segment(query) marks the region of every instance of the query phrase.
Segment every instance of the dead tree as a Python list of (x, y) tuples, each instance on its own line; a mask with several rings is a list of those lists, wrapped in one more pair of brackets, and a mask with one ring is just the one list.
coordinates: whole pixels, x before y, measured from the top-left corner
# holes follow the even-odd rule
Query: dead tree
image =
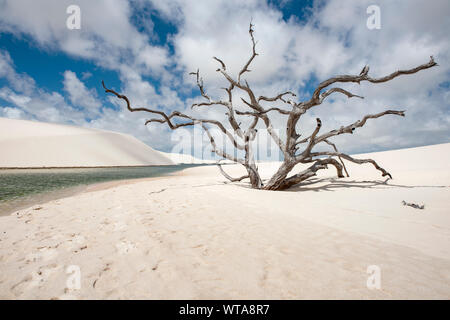
[[(306, 101), (296, 102), (290, 99), (297, 97), (294, 93), (289, 91), (281, 93), (273, 97), (257, 96), (243, 77), (247, 73), (252, 62), (257, 56), (253, 26), (250, 22), (249, 33), (252, 45), (252, 53), (249, 59), (238, 73), (237, 78), (233, 78), (228, 72), (225, 63), (217, 57), (213, 57), (220, 66), (216, 71), (222, 74), (229, 84), (225, 89), (228, 98), (224, 100), (214, 100), (206, 93), (203, 82), (198, 70), (189, 74), (196, 76), (196, 82), (201, 94), (205, 101), (194, 104), (190, 107), (209, 107), (218, 105), (225, 108), (228, 121), (227, 126), (217, 120), (197, 118), (177, 111), (167, 114), (161, 111), (153, 109), (132, 107), (129, 100), (126, 96), (106, 87), (102, 80), (102, 85), (107, 93), (111, 93), (126, 102), (128, 110), (132, 112), (142, 111), (158, 115), (161, 117), (147, 120), (146, 125), (153, 122), (165, 123), (172, 129), (200, 124), (207, 135), (214, 152), (221, 157), (243, 165), (247, 171), (247, 175), (237, 178), (230, 177), (219, 164), (220, 172), (231, 182), (238, 181), (248, 178), (253, 189), (280, 190), (286, 189), (316, 175), (317, 170), (327, 169), (329, 164), (335, 167), (338, 177), (344, 177), (343, 172), (348, 176), (343, 159), (358, 164), (370, 163), (385, 176), (392, 178), (391, 174), (381, 167), (373, 159), (356, 159), (338, 150), (335, 144), (330, 141), (332, 137), (343, 134), (352, 134), (358, 128), (362, 127), (370, 119), (374, 119), (387, 115), (405, 116), (405, 111), (389, 110), (380, 113), (367, 115), (360, 120), (350, 124), (328, 132), (320, 133), (322, 123), (320, 119), (316, 119), (317, 123), (315, 128), (309, 136), (301, 139), (301, 135), (297, 131), (297, 124), (303, 114), (312, 108), (318, 106), (328, 97), (334, 93), (342, 94), (350, 98), (364, 98), (339, 87), (329, 87), (335, 84), (344, 83), (360, 83), (365, 81), (372, 83), (381, 83), (389, 81), (401, 75), (412, 74), (438, 65), (431, 56), (429, 62), (414, 68), (406, 70), (399, 70), (381, 78), (373, 78), (368, 75), (369, 67), (365, 66), (359, 75), (340, 75), (321, 82), (314, 91), (311, 98)], [(280, 149), (283, 155), (283, 161), (276, 173), (267, 182), (261, 179), (253, 154), (252, 145), (256, 135), (256, 128), (260, 120), (266, 128), (268, 133)], [(243, 159), (228, 153), (219, 147), (210, 131), (210, 127), (217, 127), (231, 142), (236, 150), (241, 150), (244, 154)], [(284, 138), (278, 135), (269, 116), (273, 111), (287, 117), (285, 129), (286, 133)], [(233, 95), (236, 89), (243, 91), (246, 97), (241, 99), (248, 111), (242, 111), (236, 110)], [(332, 146), (333, 151), (314, 152), (312, 148), (322, 143)], [(297, 164), (311, 164), (307, 169), (289, 176), (291, 172)], [(250, 124), (244, 129), (236, 117), (251, 117)], [(261, 103), (282, 103), (287, 109), (276, 107), (265, 108)]]

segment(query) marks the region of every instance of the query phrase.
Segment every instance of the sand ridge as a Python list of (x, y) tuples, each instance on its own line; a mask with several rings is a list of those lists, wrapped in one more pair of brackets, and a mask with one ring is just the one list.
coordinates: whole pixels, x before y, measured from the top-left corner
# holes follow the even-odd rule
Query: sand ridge
[(63, 167), (103, 167), (126, 166), (161, 165), (170, 165), (174, 163), (164, 155), (148, 146), (134, 137), (128, 135), (110, 131), (84, 128), (73, 126), (12, 119), (0, 118), (0, 168)]

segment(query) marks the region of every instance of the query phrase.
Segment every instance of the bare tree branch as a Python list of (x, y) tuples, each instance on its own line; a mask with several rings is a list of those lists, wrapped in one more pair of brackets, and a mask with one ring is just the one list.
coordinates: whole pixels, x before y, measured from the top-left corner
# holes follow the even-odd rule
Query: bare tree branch
[(270, 108), (259, 112), (255, 112), (243, 111), (236, 110), (236, 114), (241, 115), (245, 115), (257, 117), (263, 114), (267, 113), (271, 111), (276, 111), (280, 113), (280, 114), (289, 115), (290, 113), (291, 112), (278, 108)]
[(254, 30), (253, 29), (253, 25), (251, 22), (249, 28), (249, 33), (251, 38), (252, 44), (252, 54), (250, 58), (244, 66), (239, 73), (238, 78), (238, 83), (242, 82), (241, 81), (241, 77), (245, 72), (249, 72), (252, 71), (248, 69), (249, 66), (254, 59), (258, 54), (256, 52), (256, 42), (253, 35)]
[(266, 127), (268, 132), (286, 156), (287, 156), (286, 152), (286, 148), (284, 144), (277, 134), (272, 125), (271, 121), (268, 116), (264, 112), (264, 107), (260, 106), (253, 92), (248, 85), (248, 82), (244, 85), (232, 79), (230, 75), (226, 71), (222, 69), (217, 69), (231, 84), (240, 89), (245, 91), (248, 95), (251, 102), (246, 102), (248, 101), (243, 100), (249, 107), (256, 111), (255, 116), (256, 116), (262, 119)]
[(250, 177), (248, 174), (237, 178), (234, 178), (229, 175), (223, 170), (222, 166), (218, 161), (217, 165), (219, 169), (223, 176), (231, 182), (238, 182)]
[[(169, 115), (161, 111), (144, 108), (132, 108), (130, 104), (129, 99), (124, 95), (122, 95), (111, 89), (107, 89), (103, 81), (102, 82), (103, 86), (106, 92), (112, 93), (119, 98), (124, 100), (127, 104), (127, 108), (131, 111), (143, 111), (160, 115), (165, 119), (150, 119), (145, 122), (146, 125), (152, 122), (167, 123), (172, 130), (182, 127), (194, 125), (198, 122), (211, 124), (215, 125), (228, 137), (235, 147), (241, 150), (244, 150), (244, 146), (243, 146), (237, 142), (232, 134), (224, 127), (222, 123), (216, 120), (202, 119), (198, 119), (187, 115), (177, 111), (173, 112)], [(178, 117), (191, 120), (190, 122), (177, 124), (171, 123), (171, 118)]]
[(122, 95), (111, 89), (108, 89), (105, 85), (103, 79), (102, 81), (102, 85), (105, 90), (106, 93), (111, 93), (118, 97), (118, 98), (123, 100), (125, 101), (127, 105), (127, 109), (131, 112), (143, 111), (160, 115), (165, 118), (170, 128), (174, 125), (170, 122), (170, 118), (163, 112), (158, 110), (154, 110), (146, 108), (132, 108), (129, 99), (124, 95)]
[[(349, 177), (349, 174), (341, 157), (339, 155), (338, 158), (340, 162), (342, 165), (347, 177)], [(324, 140), (324, 142), (328, 144), (333, 147), (333, 148), (335, 152), (339, 152), (335, 144), (331, 142), (328, 140)]]
[(339, 129), (330, 131), (329, 132), (319, 136), (316, 138), (315, 143), (316, 144), (329, 138), (333, 136), (336, 136), (344, 133), (348, 133), (352, 134), (355, 129), (364, 126), (364, 125), (368, 119), (373, 119), (381, 117), (388, 114), (401, 116), (404, 117), (405, 115), (405, 111), (390, 110), (386, 110), (386, 111), (378, 113), (379, 114), (368, 115), (364, 116), (363, 119), (357, 121), (347, 126), (343, 126)]
[(344, 177), (342, 173), (342, 165), (333, 158), (328, 158), (326, 159), (322, 159), (318, 160), (311, 166), (305, 170), (286, 179), (280, 184), (277, 190), (283, 190), (291, 187), (298, 184), (303, 181), (315, 176), (317, 171), (323, 169), (327, 169), (327, 165), (330, 164), (335, 167), (337, 171), (338, 177)]
[[(232, 102), (232, 90), (236, 87), (232, 82), (228, 88), (223, 88), (227, 91), (228, 97), (228, 102), (224, 101), (213, 101), (206, 93), (204, 89), (203, 82), (201, 78), (199, 78), (199, 70), (196, 72), (191, 72), (190, 74), (196, 75), (197, 80), (197, 84), (201, 92), (202, 96), (206, 98), (209, 102), (195, 103), (190, 107), (193, 108), (196, 106), (203, 106), (222, 105), (227, 107), (228, 111), (227, 116), (228, 114), (228, 119), (231, 126), (238, 136), (242, 138), (243, 136), (242, 130), (237, 122), (235, 118), (233, 105)], [(220, 62), (225, 71), (225, 65), (223, 61), (215, 57), (213, 58)]]
[(311, 135), (308, 139), (309, 142), (304, 152), (303, 153), (308, 155), (315, 144), (315, 138), (320, 130), (322, 125), (322, 123), (320, 119), (318, 118), (316, 118), (316, 123), (317, 121), (316, 127), (312, 134)]
[(262, 100), (270, 102), (273, 102), (279, 100), (283, 101), (285, 103), (293, 105), (295, 104), (292, 101), (283, 99), (285, 98), (282, 97), (286, 95), (292, 95), (290, 96), (296, 97), (296, 94), (295, 94), (290, 91), (286, 91), (288, 92), (281, 93), (275, 97), (269, 97), (261, 96), (258, 98), (258, 102), (260, 102)]
[(210, 97), (207, 95), (204, 89), (203, 80), (200, 76), (199, 71), (199, 69), (198, 68), (196, 72), (192, 72), (188, 73), (191, 75), (195, 75), (196, 76), (196, 80), (197, 86), (198, 86), (202, 96), (208, 100), (209, 101), (211, 101)]
[(342, 75), (331, 78), (320, 83), (314, 92), (311, 101), (319, 101), (320, 92), (325, 88), (336, 82), (353, 82), (358, 84), (362, 81), (367, 81), (373, 83), (379, 83), (386, 82), (395, 78), (401, 75), (412, 74), (417, 72), (421, 70), (427, 69), (437, 65), (437, 64), (434, 60), (433, 56), (430, 56), (429, 62), (414, 68), (405, 70), (399, 70), (392, 73), (386, 76), (378, 78), (372, 78), (367, 75), (368, 71), (363, 70), (360, 75), (355, 76), (349, 75)]
[(196, 72), (191, 72), (190, 75), (195, 75), (196, 77), (196, 82), (201, 94), (204, 98), (208, 100), (208, 102), (195, 103), (190, 107), (193, 108), (196, 106), (205, 106), (218, 105), (222, 105), (228, 107), (229, 107), (229, 103), (228, 102), (220, 101), (215, 101), (211, 99), (209, 95), (205, 92), (203, 81), (199, 74), (198, 68)]
[(348, 91), (341, 88), (332, 88), (322, 93), (319, 100), (319, 103), (322, 103), (326, 97), (327, 97), (333, 93), (336, 92), (341, 93), (345, 95), (349, 98), (355, 97), (359, 98), (364, 99), (364, 97), (357, 95), (354, 94)]
[[(392, 178), (391, 174), (381, 167), (373, 159), (355, 159), (348, 155), (340, 152), (334, 143), (330, 142), (329, 138), (346, 133), (352, 133), (357, 128), (364, 126), (369, 119), (374, 119), (387, 115), (405, 116), (405, 111), (389, 110), (380, 113), (367, 115), (352, 124), (320, 134), (322, 123), (320, 119), (316, 119), (317, 124), (310, 136), (300, 139), (301, 134), (297, 133), (297, 125), (301, 116), (311, 108), (320, 104), (328, 97), (334, 93), (339, 93), (349, 98), (364, 98), (343, 88), (330, 86), (336, 83), (360, 83), (364, 81), (372, 83), (380, 83), (389, 81), (399, 76), (412, 74), (438, 65), (431, 56), (429, 62), (414, 68), (396, 71), (384, 77), (374, 78), (369, 76), (369, 66), (366, 65), (358, 75), (340, 75), (321, 82), (314, 91), (311, 98), (306, 101), (297, 102), (287, 99), (287, 96), (296, 97), (294, 93), (290, 91), (283, 92), (275, 96), (260, 95), (257, 97), (247, 81), (243, 77), (258, 54), (256, 50), (256, 42), (254, 36), (253, 23), (249, 24), (249, 34), (252, 46), (252, 54), (237, 75), (237, 80), (228, 74), (225, 62), (216, 57), (212, 58), (221, 65), (216, 71), (221, 73), (228, 82), (228, 87), (222, 88), (227, 92), (228, 100), (214, 100), (207, 94), (199, 70), (189, 73), (196, 76), (196, 82), (201, 95), (206, 101), (195, 103), (190, 107), (221, 105), (227, 108), (226, 115), (235, 135), (220, 121), (211, 119), (201, 119), (176, 111), (169, 115), (162, 111), (146, 108), (133, 108), (128, 98), (105, 86), (102, 80), (102, 85), (107, 93), (111, 93), (126, 102), (128, 111), (143, 111), (161, 116), (146, 121), (146, 125), (153, 122), (166, 123), (172, 129), (200, 124), (210, 140), (213, 152), (221, 157), (243, 165), (247, 171), (248, 175), (237, 178), (233, 178), (227, 174), (219, 164), (219, 169), (226, 178), (231, 181), (240, 181), (249, 177), (251, 186), (258, 189), (277, 190), (288, 188), (315, 175), (318, 170), (326, 169), (329, 164), (335, 167), (339, 177), (343, 177), (343, 169), (349, 177), (343, 159), (359, 164), (370, 163), (385, 176)], [(261, 179), (256, 164), (252, 144), (255, 139), (259, 120), (262, 120), (263, 124), (272, 138), (283, 153), (284, 158), (282, 163), (275, 174), (264, 184)], [(211, 126), (218, 127), (222, 133), (226, 135), (233, 144), (234, 148), (243, 151), (244, 159), (228, 153), (218, 147), (210, 131)], [(285, 142), (281, 140), (269, 117), (272, 111), (288, 116), (285, 125), (286, 138)], [(241, 99), (245, 106), (246, 110), (235, 110), (233, 103), (233, 94), (235, 90), (244, 92), (247, 96)], [(313, 163), (309, 168), (295, 175), (287, 177), (298, 163)], [(312, 152), (313, 147), (322, 142), (332, 146), (334, 151), (320, 152)], [(254, 118), (246, 129), (242, 128), (235, 116), (250, 116)], [(282, 102), (291, 106), (291, 110), (287, 110), (274, 106), (261, 106), (262, 101), (266, 103), (277, 103)], [(303, 150), (299, 151), (300, 144), (306, 144)], [(239, 142), (234, 138), (239, 137)]]
[(210, 143), (212, 147), (212, 151), (216, 153), (218, 155), (224, 158), (234, 162), (239, 163), (245, 166), (245, 162), (242, 160), (227, 153), (223, 150), (217, 147), (215, 140), (211, 134), (208, 128), (200, 121), (196, 122), (199, 123), (202, 127), (206, 133), (210, 141)]
[(226, 70), (226, 67), (223, 61), (220, 59), (214, 56), (213, 59), (214, 59), (220, 63), (221, 65), (223, 70)]
[(374, 160), (370, 159), (356, 159), (346, 154), (339, 152), (316, 152), (309, 154), (313, 157), (322, 156), (326, 155), (327, 156), (336, 156), (341, 157), (349, 161), (359, 164), (369, 163), (373, 164), (374, 167), (381, 172), (382, 172), (382, 176), (387, 176), (392, 179), (392, 175), (384, 169), (377, 164)]

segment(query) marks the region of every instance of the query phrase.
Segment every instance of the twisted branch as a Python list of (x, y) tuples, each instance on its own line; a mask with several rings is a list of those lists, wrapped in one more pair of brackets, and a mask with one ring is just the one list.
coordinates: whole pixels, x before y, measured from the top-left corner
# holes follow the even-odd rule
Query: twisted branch
[[(258, 54), (256, 52), (256, 42), (253, 35), (254, 31), (253, 29), (253, 25), (250, 21), (249, 32), (252, 43), (252, 54), (250, 58), (244, 66), (239, 73), (238, 78), (238, 83), (242, 82), (241, 81), (241, 77), (245, 72), (249, 72), (252, 71), (248, 69), (249, 66), (254, 59)], [(224, 68), (223, 68), (224, 70), (226, 69)]]
[[(342, 165), (347, 177), (349, 177), (349, 174), (343, 161), (341, 157), (339, 155), (338, 158), (341, 164)], [(324, 140), (324, 142), (331, 146), (332, 146), (335, 151), (335, 152), (339, 152), (335, 144), (327, 140)]]
[[(247, 115), (257, 117), (267, 113), (271, 111), (276, 111), (280, 113), (280, 114), (289, 115), (290, 113), (290, 111), (289, 111), (274, 107), (275, 108), (271, 108), (264, 110), (256, 112), (244, 111), (242, 111), (236, 110), (236, 114), (241, 115)], [(246, 104), (248, 103), (244, 100), (246, 99), (241, 99), (246, 103)]]
[(342, 165), (333, 158), (322, 159), (318, 160), (311, 166), (305, 170), (286, 179), (279, 186), (278, 190), (282, 190), (287, 189), (295, 185), (316, 175), (318, 170), (327, 169), (327, 165), (330, 164), (335, 167), (337, 171), (338, 177), (344, 177), (342, 173)]
[(204, 106), (219, 105), (223, 105), (227, 107), (229, 107), (229, 103), (222, 101), (213, 101), (210, 97), (206, 92), (204, 88), (203, 80), (200, 76), (199, 74), (199, 70), (198, 68), (196, 72), (191, 72), (188, 74), (197, 76), (196, 77), (196, 82), (202, 96), (206, 99), (207, 99), (207, 102), (196, 103), (192, 104), (191, 109), (195, 107), (196, 106)]
[(343, 126), (339, 129), (333, 130), (326, 133), (317, 137), (315, 141), (315, 145), (316, 144), (325, 140), (333, 136), (336, 136), (344, 133), (348, 133), (353, 134), (353, 131), (357, 128), (364, 126), (364, 125), (368, 119), (373, 119), (381, 117), (388, 114), (401, 116), (404, 117), (405, 115), (405, 111), (390, 110), (386, 110), (386, 111), (375, 114), (369, 115), (364, 116), (362, 119), (355, 122), (349, 125), (345, 126)]
[[(124, 95), (120, 94), (113, 90), (109, 89), (105, 86), (104, 81), (101, 82), (105, 90), (105, 92), (114, 94), (119, 98), (126, 101), (128, 110), (133, 112), (138, 111), (143, 111), (160, 115), (164, 118), (162, 119), (151, 119), (146, 121), (145, 124), (146, 125), (152, 122), (167, 123), (169, 127), (173, 130), (183, 127), (195, 125), (197, 123), (207, 123), (212, 124), (216, 126), (228, 137), (235, 147), (240, 150), (244, 150), (244, 147), (235, 140), (233, 135), (224, 127), (222, 123), (216, 120), (202, 119), (195, 118), (177, 111), (172, 112), (170, 115), (158, 110), (154, 110), (146, 108), (135, 108), (131, 107), (128, 97)], [(175, 124), (171, 122), (171, 118), (178, 117), (191, 120), (190, 122)]]
[[(389, 81), (402, 75), (412, 74), (438, 65), (431, 56), (429, 62), (414, 68), (396, 71), (384, 77), (374, 78), (369, 76), (369, 66), (365, 66), (359, 75), (340, 75), (321, 82), (314, 91), (310, 100), (296, 103), (286, 98), (288, 96), (297, 97), (292, 91), (286, 91), (274, 96), (267, 96), (261, 95), (257, 97), (246, 80), (241, 81), (244, 74), (250, 72), (249, 67), (258, 54), (256, 50), (256, 42), (254, 36), (253, 24), (249, 23), (249, 31), (252, 47), (252, 54), (248, 60), (239, 72), (236, 81), (228, 74), (225, 62), (216, 57), (212, 57), (221, 65), (216, 71), (221, 73), (229, 83), (229, 87), (223, 88), (227, 93), (229, 99), (214, 101), (206, 92), (199, 70), (189, 73), (196, 76), (196, 82), (202, 96), (206, 101), (192, 104), (191, 108), (198, 106), (222, 105), (228, 109), (227, 114), (229, 123), (239, 138), (243, 140), (243, 144), (238, 143), (231, 132), (219, 121), (207, 119), (201, 119), (176, 111), (169, 115), (164, 112), (147, 108), (133, 108), (128, 98), (106, 87), (102, 80), (102, 85), (107, 93), (111, 93), (126, 102), (128, 111), (143, 111), (158, 115), (162, 118), (148, 119), (146, 125), (153, 122), (166, 123), (172, 129), (200, 124), (208, 136), (213, 150), (217, 154), (222, 157), (245, 166), (249, 175), (237, 178), (233, 178), (227, 174), (219, 164), (219, 169), (226, 178), (231, 181), (239, 181), (249, 178), (253, 188), (263, 188), (269, 190), (278, 190), (287, 188), (315, 175), (318, 170), (325, 169), (329, 165), (333, 165), (336, 169), (339, 177), (343, 177), (343, 169), (348, 177), (349, 175), (346, 168), (343, 159), (359, 164), (370, 163), (385, 176), (392, 178), (391, 174), (381, 167), (373, 159), (355, 159), (346, 154), (339, 152), (335, 144), (329, 141), (331, 137), (346, 133), (352, 133), (357, 128), (364, 126), (368, 120), (378, 118), (388, 114), (401, 116), (405, 116), (404, 111), (390, 110), (375, 114), (368, 115), (353, 123), (319, 135), (322, 123), (318, 117), (316, 127), (309, 137), (299, 140), (301, 135), (297, 133), (296, 127), (301, 116), (311, 108), (320, 104), (328, 97), (334, 93), (344, 94), (348, 98), (364, 98), (340, 87), (328, 88), (335, 83), (359, 83), (365, 81), (372, 83), (380, 83)], [(264, 186), (258, 172), (252, 152), (251, 143), (256, 137), (256, 127), (260, 118), (272, 138), (282, 151), (284, 156), (283, 164)], [(245, 152), (245, 159), (240, 159), (227, 153), (219, 148), (206, 124), (217, 126), (232, 142), (234, 147)], [(286, 141), (282, 141), (273, 127), (269, 114), (274, 111), (288, 116), (286, 124)], [(234, 109), (233, 102), (233, 92), (236, 89), (244, 91), (249, 98), (240, 98), (249, 110), (239, 111)], [(241, 125), (236, 119), (235, 115), (244, 116), (252, 116), (253, 120), (247, 130), (241, 129)], [(264, 107), (260, 104), (262, 101), (275, 103), (280, 101), (293, 107), (290, 111), (275, 107)], [(297, 163), (313, 163), (309, 168), (297, 174), (286, 178)], [(333, 147), (334, 152), (312, 152), (313, 147), (322, 141)], [(298, 146), (307, 142), (305, 149), (297, 156)], [(185, 122), (175, 122), (174, 119), (183, 119)], [(325, 156), (328, 158), (316, 158)]]
[(262, 100), (270, 102), (273, 102), (279, 100), (283, 101), (283, 102), (291, 105), (295, 105), (294, 104), (292, 101), (283, 99), (285, 98), (282, 97), (286, 95), (292, 95), (290, 96), (296, 97), (296, 94), (290, 91), (285, 92), (281, 93), (275, 97), (269, 97), (261, 96), (258, 98), (258, 102)]
[(319, 98), (321, 90), (322, 90), (334, 83), (339, 82), (350, 82), (359, 83), (363, 81), (367, 81), (373, 83), (380, 83), (389, 81), (401, 75), (413, 74), (421, 70), (427, 69), (437, 65), (437, 64), (434, 60), (433, 56), (430, 56), (429, 62), (414, 68), (405, 70), (399, 70), (392, 73), (386, 76), (378, 78), (373, 78), (368, 76), (368, 67), (363, 69), (360, 75), (355, 76), (349, 75), (342, 75), (331, 78), (320, 83), (313, 93), (310, 103), (314, 102), (318, 102), (321, 100)]
[(358, 164), (371, 163), (375, 168), (381, 172), (382, 172), (382, 176), (387, 176), (391, 179), (392, 179), (392, 175), (383, 168), (378, 165), (375, 160), (369, 159), (356, 159), (346, 154), (339, 152), (316, 152), (309, 154), (313, 157), (322, 156), (326, 155), (327, 156), (334, 156), (341, 157), (347, 160)]
[(357, 95), (354, 94), (348, 91), (341, 88), (335, 87), (337, 88), (332, 88), (322, 93), (319, 100), (319, 103), (322, 103), (326, 97), (327, 97), (333, 93), (336, 92), (341, 93), (345, 95), (349, 98), (356, 97), (362, 99), (364, 99), (364, 97)]
[(218, 167), (223, 176), (231, 182), (239, 182), (245, 179), (251, 177), (247, 174), (237, 178), (234, 178), (229, 175), (223, 170), (222, 166), (219, 160), (216, 164)]

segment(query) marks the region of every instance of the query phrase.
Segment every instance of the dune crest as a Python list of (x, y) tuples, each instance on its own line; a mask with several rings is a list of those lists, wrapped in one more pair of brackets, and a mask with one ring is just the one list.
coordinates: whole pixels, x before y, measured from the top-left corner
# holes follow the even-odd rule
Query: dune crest
[(173, 165), (171, 160), (134, 137), (129, 135), (110, 131), (83, 128), (79, 127), (22, 120), (0, 118), (0, 167), (7, 168), (44, 167), (87, 167), (110, 166)]

